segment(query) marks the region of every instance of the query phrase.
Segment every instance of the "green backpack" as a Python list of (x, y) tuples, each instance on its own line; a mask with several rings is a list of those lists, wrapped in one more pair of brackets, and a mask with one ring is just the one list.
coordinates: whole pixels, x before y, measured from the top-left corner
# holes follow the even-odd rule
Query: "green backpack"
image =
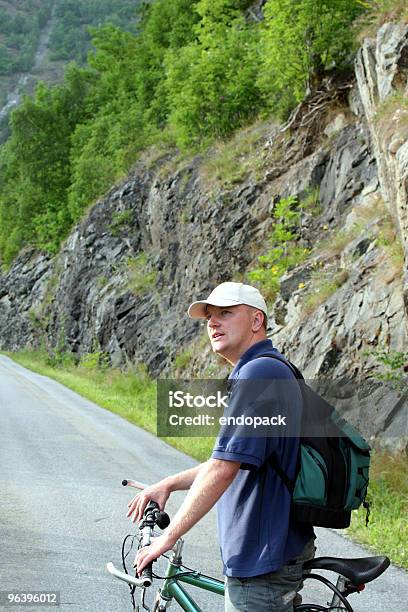
[(339, 415), (333, 407), (307, 385), (301, 373), (291, 362), (269, 353), (260, 356), (274, 358), (288, 365), (298, 380), (302, 394), (303, 405), (300, 440), (298, 458), (297, 474), (293, 482), (281, 468), (275, 455), (269, 457), (269, 462), (280, 476), (291, 493), (293, 514), (298, 521), (316, 526), (335, 528), (344, 528), (350, 525), (351, 511), (363, 505), (366, 509), (366, 525), (368, 525), (369, 507), (366, 497), (369, 479), (370, 447), (354, 427)]

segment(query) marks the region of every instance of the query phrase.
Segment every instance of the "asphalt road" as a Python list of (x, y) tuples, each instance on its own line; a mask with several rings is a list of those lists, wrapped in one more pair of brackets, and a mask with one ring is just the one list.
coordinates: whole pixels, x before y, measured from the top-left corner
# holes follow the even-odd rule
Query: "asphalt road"
[[(121, 541), (126, 533), (132, 532), (131, 524), (126, 518), (126, 505), (132, 493), (121, 486), (121, 479), (128, 477), (151, 483), (168, 474), (193, 466), (196, 462), (144, 431), (77, 395), (56, 382), (26, 370), (4, 356), (0, 357), (0, 590), (3, 594), (9, 591), (60, 591), (61, 610), (108, 612), (131, 610), (127, 586), (111, 577), (105, 568), (107, 562), (112, 561), (119, 566)], [(398, 568), (391, 568), (379, 579), (368, 585), (364, 593), (351, 598), (357, 612), (402, 612), (408, 600), (408, 575)], [(186, 536), (184, 562), (207, 573), (221, 576), (214, 513), (210, 514)], [(330, 530), (319, 530), (318, 554), (349, 557), (365, 556), (370, 553)], [(203, 609), (219, 612), (223, 609), (222, 598), (199, 592), (199, 601)], [(8, 606), (2, 603), (0, 610), (27, 610), (53, 609), (46, 606)], [(177, 493), (169, 500), (168, 511), (172, 516), (184, 495)], [(312, 600), (324, 603), (326, 599), (320, 588), (314, 586), (313, 590), (308, 587), (307, 594), (313, 593)]]

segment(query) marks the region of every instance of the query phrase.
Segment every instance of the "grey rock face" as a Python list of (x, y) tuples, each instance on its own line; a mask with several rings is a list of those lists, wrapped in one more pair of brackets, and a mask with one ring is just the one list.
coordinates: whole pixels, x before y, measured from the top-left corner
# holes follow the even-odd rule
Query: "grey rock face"
[(401, 87), (405, 89), (407, 85), (408, 71), (408, 25), (387, 23), (378, 30), (375, 53), (375, 58), (377, 77), (377, 88), (379, 103), (384, 102), (387, 97)]
[[(372, 147), (377, 163), (381, 192), (389, 209), (397, 221), (405, 252), (405, 261), (407, 261), (408, 243), (408, 109), (398, 104), (397, 95), (405, 97), (408, 95), (408, 25), (390, 23), (382, 25), (375, 40), (371, 39), (365, 41), (357, 56), (356, 63), (356, 75), (359, 92), (370, 132)], [(407, 293), (407, 281), (405, 280), (404, 293)], [(383, 112), (388, 103), (388, 112)]]
[(375, 160), (369, 147), (368, 137), (361, 125), (355, 124), (344, 127), (335, 142), (335, 146), (327, 164), (320, 188), (320, 199), (325, 210), (325, 216), (329, 222), (335, 221), (350, 205), (366, 186), (377, 179), (377, 169)]
[(0, 317), (1, 325), (0, 348), (11, 350), (16, 350), (26, 347), (35, 347), (38, 343), (38, 317), (45, 299), (48, 285), (52, 271), (52, 263), (49, 256), (31, 251), (26, 251), (20, 255), (9, 272), (0, 278)]

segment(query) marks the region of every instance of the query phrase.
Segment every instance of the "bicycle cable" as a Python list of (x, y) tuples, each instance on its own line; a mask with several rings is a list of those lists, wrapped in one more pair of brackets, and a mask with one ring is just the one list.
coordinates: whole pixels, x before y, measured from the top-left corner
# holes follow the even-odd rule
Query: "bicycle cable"
[[(210, 579), (214, 578), (187, 566), (181, 563), (180, 567), (186, 570), (185, 572), (180, 572), (171, 577), (161, 576), (152, 571), (152, 577), (159, 580), (173, 581), (185, 576), (197, 575)], [(130, 553), (133, 547), (135, 538), (137, 538), (140, 545), (140, 538), (138, 538), (137, 534), (127, 534), (122, 543), (122, 565), (126, 574), (130, 575), (126, 566), (126, 559)], [(136, 610), (135, 595), (136, 586), (128, 584), (130, 591), (133, 609)], [(125, 549), (126, 543), (129, 538), (131, 538), (131, 542), (128, 550), (125, 555)], [(145, 589), (143, 589), (142, 600), (142, 606), (144, 607), (144, 599)], [(170, 555), (162, 554), (163, 557), (170, 560)]]
[[(122, 560), (122, 566), (126, 574), (130, 575), (127, 569), (126, 564), (126, 559), (130, 553), (133, 547), (134, 541), (137, 536), (136, 534), (129, 534), (125, 536), (125, 537), (122, 543), (122, 548), (121, 552)], [(128, 584), (129, 590), (130, 588), (130, 593), (133, 610), (136, 610), (135, 594), (136, 586), (134, 585)], [(130, 546), (128, 550), (125, 555), (125, 546), (128, 538), (131, 538), (131, 542)], [(143, 606), (143, 601), (142, 604)]]

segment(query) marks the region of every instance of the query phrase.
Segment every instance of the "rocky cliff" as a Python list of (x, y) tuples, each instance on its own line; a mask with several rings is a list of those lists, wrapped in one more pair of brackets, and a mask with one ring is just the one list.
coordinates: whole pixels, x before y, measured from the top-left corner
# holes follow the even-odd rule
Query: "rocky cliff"
[[(0, 348), (10, 350), (42, 344), (82, 354), (98, 350), (108, 352), (113, 366), (130, 359), (145, 363), (153, 375), (174, 373), (175, 363), (186, 374), (213, 375), (227, 370), (210, 356), (201, 327), (186, 317), (186, 306), (194, 299), (207, 293), (219, 281), (243, 278), (267, 249), (274, 207), (280, 199), (295, 195), (299, 201), (314, 200), (302, 215), (302, 241), (310, 250), (310, 257), (283, 277), (277, 301), (271, 306), (269, 332), (274, 342), (311, 378), (323, 376), (356, 378), (378, 369), (377, 361), (366, 352), (372, 347), (402, 352), (407, 345), (408, 283), (405, 264), (408, 252), (408, 26), (385, 24), (374, 39), (365, 40), (356, 58), (355, 74), (340, 82), (328, 81), (297, 109), (286, 127), (269, 123), (259, 124), (238, 135), (229, 145), (215, 147), (204, 155), (181, 161), (174, 153), (140, 160), (129, 177), (93, 206), (80, 225), (76, 227), (55, 258), (33, 251), (22, 253), (9, 271), (0, 277)], [(359, 415), (367, 435), (397, 431), (406, 426), (406, 406), (395, 397), (382, 406), (381, 393), (376, 386), (377, 408)]]

